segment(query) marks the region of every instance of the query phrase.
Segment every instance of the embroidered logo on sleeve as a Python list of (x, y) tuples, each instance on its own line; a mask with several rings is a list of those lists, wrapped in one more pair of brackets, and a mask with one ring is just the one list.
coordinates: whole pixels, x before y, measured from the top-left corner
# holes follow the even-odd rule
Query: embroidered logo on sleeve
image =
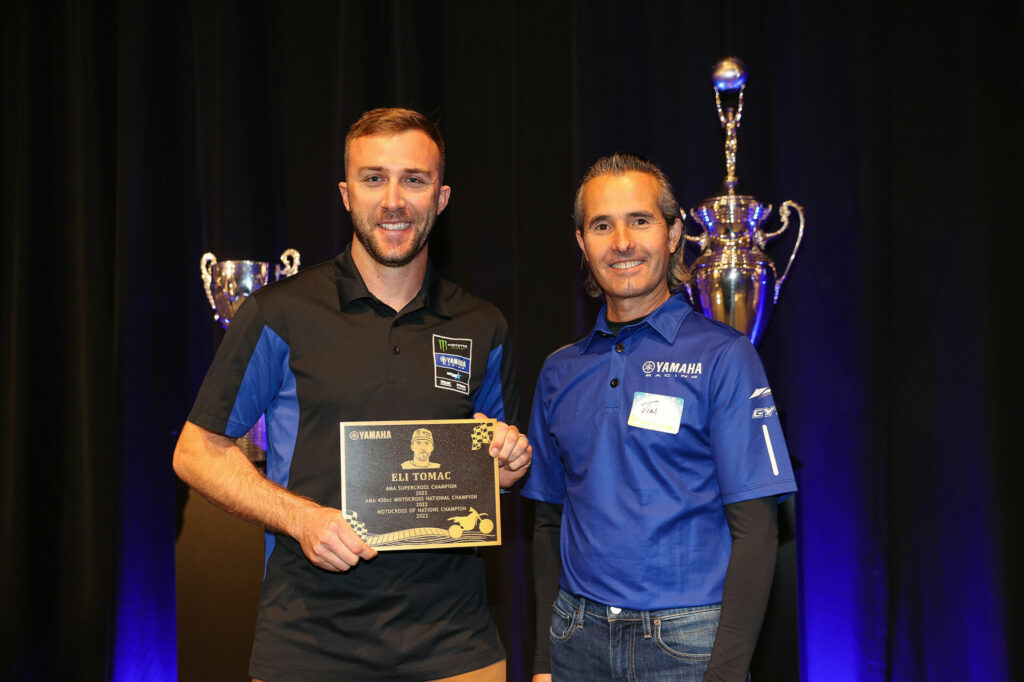
[(472, 339), (462, 339), (445, 337), (433, 334), (433, 359), (435, 371), (435, 387), (468, 395), (471, 373)]

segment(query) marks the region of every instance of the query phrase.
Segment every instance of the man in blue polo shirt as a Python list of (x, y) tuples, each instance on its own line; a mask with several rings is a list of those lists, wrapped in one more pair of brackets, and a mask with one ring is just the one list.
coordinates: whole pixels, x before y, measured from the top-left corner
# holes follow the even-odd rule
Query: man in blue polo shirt
[(607, 300), (590, 335), (553, 353), (544, 364), (535, 395), (530, 428), (534, 467), (522, 494), (538, 501), (534, 544), (538, 611), (538, 649), (534, 679), (745, 680), (771, 588), (777, 545), (777, 500), (796, 489), (786, 446), (761, 362), (747, 337), (694, 311), (682, 297), (669, 291), (687, 279), (682, 260), (680, 211), (666, 177), (655, 165), (632, 155), (616, 154), (598, 161), (585, 175), (575, 198), (576, 236), (589, 270), (588, 291)]

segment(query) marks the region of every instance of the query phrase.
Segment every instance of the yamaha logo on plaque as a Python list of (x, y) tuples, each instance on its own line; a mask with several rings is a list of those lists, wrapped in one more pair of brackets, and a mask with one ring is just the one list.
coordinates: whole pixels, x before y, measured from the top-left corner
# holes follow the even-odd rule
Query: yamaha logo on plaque
[(347, 521), (366, 543), (378, 550), (396, 550), (501, 545), (498, 464), (488, 453), (494, 428), (492, 420), (442, 420), (438, 421), (340, 422), (342, 508)]

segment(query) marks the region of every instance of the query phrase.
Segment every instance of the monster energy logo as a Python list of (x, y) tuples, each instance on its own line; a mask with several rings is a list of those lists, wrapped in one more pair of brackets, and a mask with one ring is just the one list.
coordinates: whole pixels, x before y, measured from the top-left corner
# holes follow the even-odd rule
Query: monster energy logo
[(435, 336), (438, 352), (447, 353), (449, 352), (465, 356), (468, 352), (471, 346), (469, 340), (453, 339), (443, 337)]

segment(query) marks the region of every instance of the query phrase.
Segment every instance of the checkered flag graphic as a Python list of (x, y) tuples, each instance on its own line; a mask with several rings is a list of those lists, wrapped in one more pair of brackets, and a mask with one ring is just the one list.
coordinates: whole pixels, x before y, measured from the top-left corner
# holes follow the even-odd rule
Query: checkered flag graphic
[(494, 426), (492, 422), (477, 425), (471, 434), (472, 448), (475, 451), (480, 449), (484, 444), (488, 444), (492, 441)]
[(346, 510), (342, 513), (345, 519), (361, 539), (365, 542), (367, 542), (368, 533), (365, 524), (357, 520), (358, 515), (357, 512), (350, 510)]

